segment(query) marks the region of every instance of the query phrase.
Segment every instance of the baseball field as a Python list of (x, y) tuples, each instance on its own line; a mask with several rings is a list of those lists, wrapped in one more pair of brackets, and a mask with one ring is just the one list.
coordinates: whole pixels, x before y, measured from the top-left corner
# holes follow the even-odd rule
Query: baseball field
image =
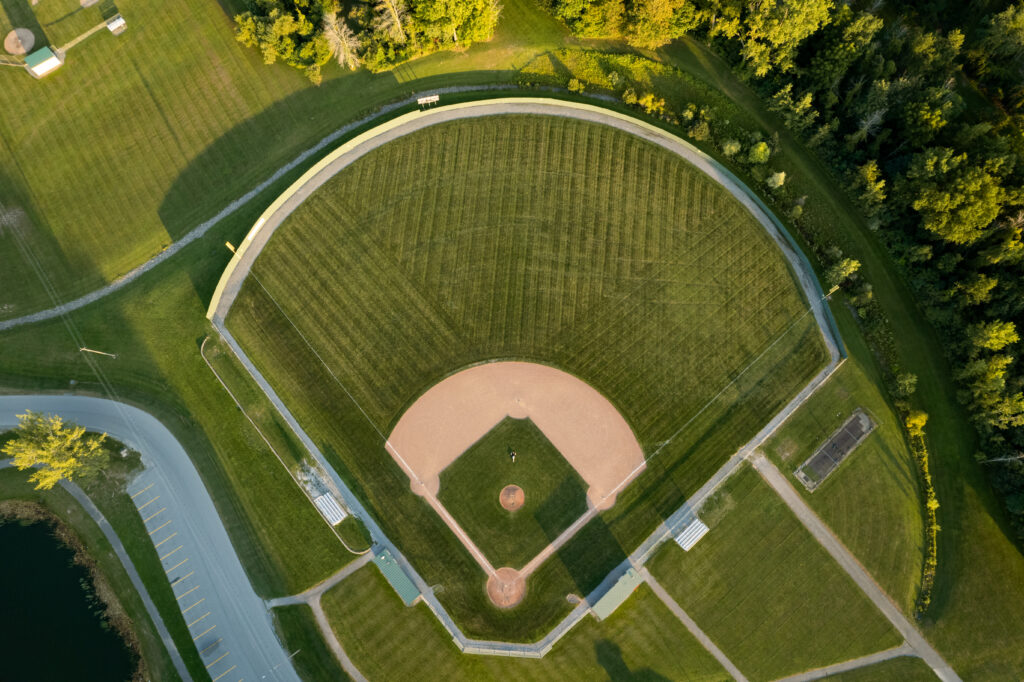
[[(468, 635), (531, 640), (571, 609), (566, 594), (585, 595), (669, 513), (673, 511), (821, 369), (827, 357), (816, 323), (784, 259), (761, 225), (721, 186), (677, 156), (613, 128), (559, 117), (509, 115), (442, 123), (387, 143), (339, 172), (285, 220), (258, 258), (227, 320), (229, 328), (335, 466), (429, 583), (444, 586), (438, 596)], [(625, 419), (647, 459), (644, 471), (619, 493), (614, 505), (589, 521), (528, 579), (526, 598), (512, 611), (496, 609), (487, 601), (481, 569), (437, 514), (410, 489), (410, 476), (384, 451), (385, 440), (410, 404), (439, 381), (469, 366), (498, 359), (543, 362), (580, 379), (605, 397)]]

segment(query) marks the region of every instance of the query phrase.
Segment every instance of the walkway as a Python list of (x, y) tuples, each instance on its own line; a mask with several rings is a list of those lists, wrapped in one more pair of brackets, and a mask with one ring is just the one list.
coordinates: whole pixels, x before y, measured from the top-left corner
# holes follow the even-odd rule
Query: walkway
[[(184, 662), (157, 608), (153, 602), (145, 585), (121, 541), (106, 518), (79, 486), (71, 482), (61, 480), (60, 485), (80, 504), (101, 530), (110, 544), (138, 594), (179, 676), (184, 680), (192, 679)], [(15, 425), (7, 422), (9, 414), (0, 407), (0, 431)], [(2, 460), (0, 464), (0, 470), (14, 467), (13, 460)]]
[(790, 676), (776, 681), (777, 682), (809, 682), (868, 666), (903, 656), (916, 656), (914, 649), (905, 641), (902, 645), (876, 653), (824, 667)]
[(753, 466), (793, 512), (799, 520), (892, 624), (912, 648), (933, 670), (940, 679), (949, 682), (957, 681), (961, 679), (877, 584), (859, 562), (812, 510), (776, 466), (764, 457), (758, 454), (753, 460)]
[(298, 676), (279, 641), (268, 609), (253, 589), (204, 484), (190, 458), (171, 432), (153, 416), (132, 406), (100, 398), (62, 395), (0, 395), (0, 425), (17, 425), (16, 415), (27, 410), (58, 414), (68, 420), (107, 434), (141, 453), (144, 469), (128, 485), (128, 490), (151, 537), (195, 645), (212, 677), (229, 673), (232, 680), (299, 680)]

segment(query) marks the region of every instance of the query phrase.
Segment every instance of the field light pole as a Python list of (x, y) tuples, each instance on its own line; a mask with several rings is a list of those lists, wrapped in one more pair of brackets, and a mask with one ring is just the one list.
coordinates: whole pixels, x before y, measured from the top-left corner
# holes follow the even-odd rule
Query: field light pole
[(114, 354), (105, 352), (88, 348), (86, 347), (81, 347), (79, 352), (86, 352), (105, 356), (110, 357), (116, 359), (118, 355)]

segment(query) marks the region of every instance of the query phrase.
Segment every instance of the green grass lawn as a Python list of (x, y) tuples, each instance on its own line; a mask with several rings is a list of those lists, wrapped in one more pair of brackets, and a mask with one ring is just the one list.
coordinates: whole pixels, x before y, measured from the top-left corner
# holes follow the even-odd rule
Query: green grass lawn
[[(586, 483), (531, 420), (506, 418), (486, 434), (441, 473), (438, 498), (494, 566), (522, 567), (587, 510)], [(524, 507), (511, 512), (504, 509), (499, 502), (500, 492), (508, 485), (517, 485), (525, 491)], [(517, 453), (514, 464), (509, 454), (510, 449)]]
[(353, 663), (369, 679), (406, 679), (523, 680), (666, 680), (726, 680), (730, 677), (644, 584), (609, 620), (598, 622), (588, 616), (572, 630), (541, 660), (462, 655), (423, 603), (406, 609), (377, 570), (365, 566), (323, 596), (323, 604), (332, 627)]
[(690, 553), (668, 542), (647, 565), (654, 576), (746, 676), (753, 680), (769, 680), (847, 660), (899, 645), (903, 640), (753, 469), (747, 467), (733, 477), (702, 515), (712, 529)]
[(311, 608), (306, 604), (274, 608), (272, 612), (277, 631), (300, 677), (305, 680), (346, 680), (350, 679), (322, 637)]
[(873, 355), (856, 332), (854, 320), (842, 304), (837, 304), (834, 311), (848, 348), (849, 358), (820, 390), (792, 416), (762, 449), (788, 476), (858, 408), (864, 408), (876, 424), (875, 431), (811, 494), (794, 478), (789, 479), (816, 512), (864, 565), (883, 589), (908, 614), (912, 613), (921, 577), (924, 541), (923, 506), (915, 461), (906, 444), (899, 418), (886, 399)]
[[(588, 592), (601, 580), (596, 568), (616, 563), (769, 419), (825, 363), (824, 345), (783, 258), (764, 231), (726, 191), (680, 158), (608, 127), (553, 117), (502, 116), (440, 124), (385, 145), (338, 174), (290, 216), (260, 256), (229, 316), (228, 325), (307, 430), (429, 582), (446, 585), (440, 597), (459, 619), (493, 617), (477, 636), (507, 635), (476, 593), (483, 576), (460, 588), (449, 564), (433, 557), (457, 552), (452, 534), (429, 535), (422, 529), (434, 522), (409, 490), (407, 478), (383, 450), (383, 439), (410, 401), (450, 372), (495, 357), (551, 362), (588, 382), (615, 404), (629, 422), (651, 462), (604, 519), (590, 529), (592, 561), (569, 561), (576, 591)], [(523, 603), (517, 621), (525, 634), (532, 607)], [(396, 189), (383, 200), (378, 189), (383, 184)]]
[[(327, 134), (391, 101), (440, 86), (492, 84), (514, 80), (517, 66), (564, 40), (565, 31), (532, 0), (508, 0), (494, 40), (461, 53), (442, 53), (379, 75), (327, 66), (323, 85), (314, 88), (300, 72), (282, 65), (265, 66), (258, 51), (245, 48), (234, 39), (232, 15), (244, 7), (242, 0), (184, 0), (163, 6), (144, 0), (119, 0), (117, 8), (127, 20), (128, 30), (118, 37), (102, 30), (69, 52), (65, 66), (43, 80), (37, 81), (20, 69), (0, 68), (0, 88), (7, 104), (0, 113), (0, 197), (7, 208), (22, 208), (28, 217), (18, 237), (28, 244), (62, 299), (83, 294), (137, 266), (250, 189)], [(12, 234), (3, 231), (0, 238), (0, 318), (12, 317), (52, 305)], [(99, 6), (78, 10), (78, 0), (48, 0), (34, 7), (50, 41), (59, 45), (102, 19)], [(33, 16), (27, 0), (4, 0), (2, 7), (18, 8), (16, 21)]]
[(896, 680), (900, 682), (933, 682), (938, 679), (929, 666), (921, 659), (917, 657), (899, 657), (890, 660), (836, 675), (830, 675), (825, 679), (835, 682), (890, 682)]

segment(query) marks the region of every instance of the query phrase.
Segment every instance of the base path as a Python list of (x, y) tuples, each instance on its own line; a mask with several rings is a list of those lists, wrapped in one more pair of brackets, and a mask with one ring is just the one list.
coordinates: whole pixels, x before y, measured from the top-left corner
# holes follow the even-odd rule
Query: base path
[(958, 675), (903, 614), (851, 553), (819, 518), (775, 465), (761, 455), (752, 459), (754, 467), (822, 546), (847, 573), (904, 638), (909, 646), (929, 665), (940, 679), (949, 682), (961, 680)]
[(141, 453), (144, 469), (127, 487), (155, 546), (173, 590), (193, 641), (212, 677), (225, 672), (233, 679), (299, 680), (292, 663), (278, 639), (268, 608), (252, 587), (212, 501), (192, 461), (170, 431), (152, 415), (129, 405), (99, 398), (63, 395), (0, 395), (0, 427), (17, 425), (16, 415), (28, 410), (55, 414), (95, 431), (103, 432)]

